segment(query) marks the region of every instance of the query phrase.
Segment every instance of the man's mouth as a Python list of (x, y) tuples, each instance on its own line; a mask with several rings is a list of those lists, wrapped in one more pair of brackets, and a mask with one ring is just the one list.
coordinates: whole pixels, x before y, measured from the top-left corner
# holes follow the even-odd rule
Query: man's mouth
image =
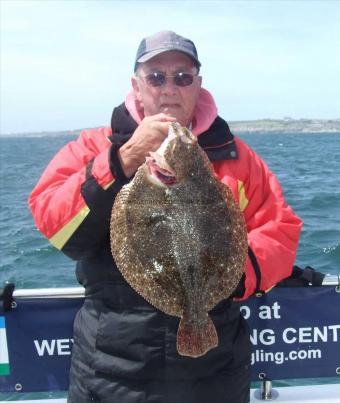
[(162, 110), (171, 109), (177, 109), (181, 107), (181, 105), (177, 103), (164, 103), (160, 106)]

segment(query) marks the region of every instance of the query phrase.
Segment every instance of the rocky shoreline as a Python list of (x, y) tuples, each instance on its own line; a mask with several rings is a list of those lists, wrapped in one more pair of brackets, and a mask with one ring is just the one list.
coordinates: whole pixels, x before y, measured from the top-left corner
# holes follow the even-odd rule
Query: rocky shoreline
[(303, 134), (314, 133), (340, 133), (340, 119), (334, 119), (330, 120), (322, 119), (297, 119), (286, 118), (282, 119), (267, 119), (244, 121), (232, 121), (228, 122), (231, 130), (236, 133), (299, 133)]

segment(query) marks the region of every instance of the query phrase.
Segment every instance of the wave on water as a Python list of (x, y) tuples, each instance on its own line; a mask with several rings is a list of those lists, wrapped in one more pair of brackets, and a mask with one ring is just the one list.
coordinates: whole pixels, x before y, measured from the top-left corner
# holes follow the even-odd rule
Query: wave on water
[[(328, 246), (323, 248), (323, 252), (326, 254), (330, 254), (330, 257), (335, 259), (337, 263), (340, 263), (340, 244), (339, 240), (336, 244)], [(336, 268), (338, 268), (338, 272), (340, 273), (340, 265)]]

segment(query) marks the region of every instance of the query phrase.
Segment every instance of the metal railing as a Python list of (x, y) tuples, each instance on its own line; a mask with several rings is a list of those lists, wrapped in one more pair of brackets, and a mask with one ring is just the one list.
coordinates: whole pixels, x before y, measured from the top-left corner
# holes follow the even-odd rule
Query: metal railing
[[(85, 291), (83, 287), (63, 287), (59, 288), (50, 288), (28, 289), (22, 289), (14, 290), (13, 295), (14, 298), (63, 298), (83, 298), (85, 295)], [(329, 286), (333, 285), (336, 286), (337, 292), (340, 292), (340, 275), (330, 275), (328, 274), (324, 277), (322, 285)]]

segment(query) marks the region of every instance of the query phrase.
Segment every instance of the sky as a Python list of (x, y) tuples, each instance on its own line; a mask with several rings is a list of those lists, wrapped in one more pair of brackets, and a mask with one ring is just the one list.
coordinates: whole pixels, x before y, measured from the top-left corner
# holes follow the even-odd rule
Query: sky
[(195, 41), (202, 67), (203, 86), (213, 94), (220, 115), (228, 121), (286, 117), (335, 119), (340, 117), (340, 0), (276, 1), (183, 1), (39, 0), (0, 0), (1, 35), (0, 112), (0, 134), (68, 130), (109, 125), (112, 109), (123, 101), (131, 86), (130, 82), (137, 48), (142, 38), (164, 29), (172, 30)]

